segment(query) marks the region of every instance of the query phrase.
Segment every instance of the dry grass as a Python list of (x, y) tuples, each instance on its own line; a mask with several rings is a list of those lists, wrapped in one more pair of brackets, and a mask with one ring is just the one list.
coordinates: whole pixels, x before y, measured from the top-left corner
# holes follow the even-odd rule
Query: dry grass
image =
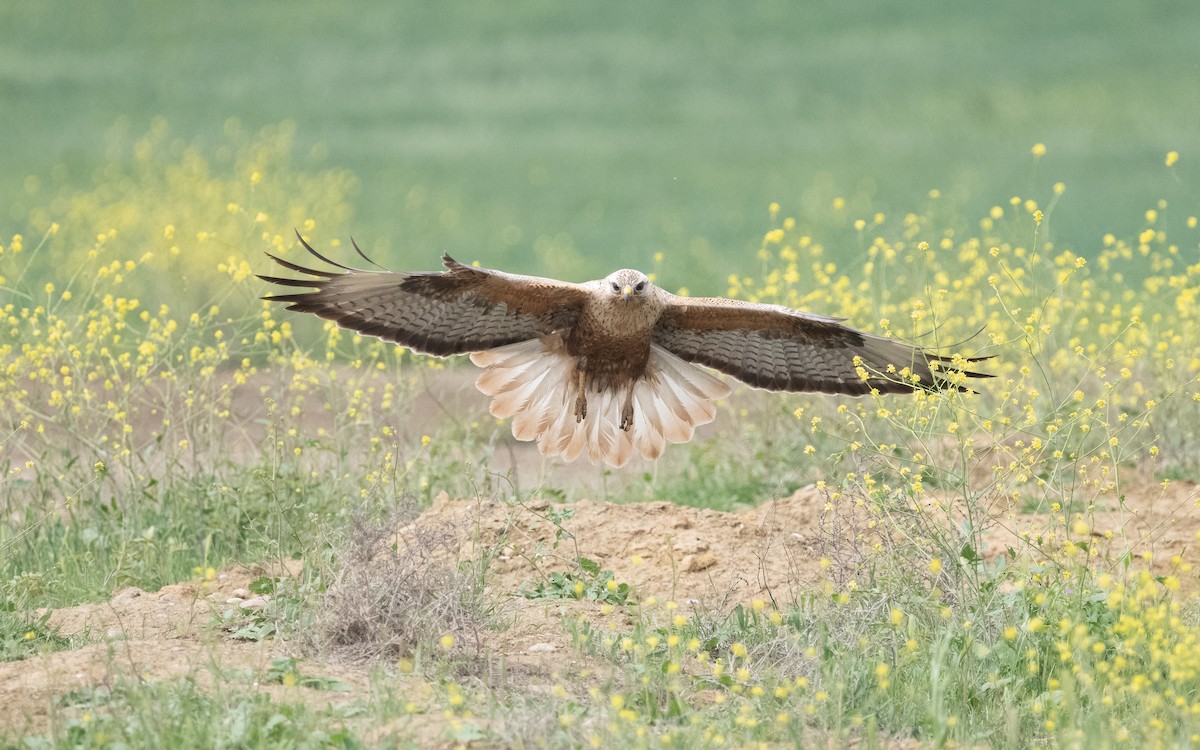
[(417, 518), (419, 508), (414, 498), (407, 498), (384, 517), (354, 516), (349, 533), (336, 554), (338, 569), (332, 585), (318, 600), (313, 627), (303, 640), (304, 650), (356, 662), (408, 659), (437, 644), (473, 661), (482, 657), (481, 632), (488, 627), (495, 603), (483, 587), (486, 559), (458, 563), (461, 530), (454, 520), (423, 521)]

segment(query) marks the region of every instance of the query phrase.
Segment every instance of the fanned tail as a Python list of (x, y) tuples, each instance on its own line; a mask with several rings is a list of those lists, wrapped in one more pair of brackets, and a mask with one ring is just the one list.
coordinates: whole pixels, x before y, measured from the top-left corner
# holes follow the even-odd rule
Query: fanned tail
[(476, 380), (477, 389), (491, 397), (490, 413), (499, 418), (512, 418), (513, 437), (525, 441), (536, 440), (542, 454), (571, 462), (585, 453), (592, 463), (602, 462), (615, 467), (623, 466), (636, 453), (649, 460), (660, 458), (667, 444), (691, 441), (696, 427), (714, 420), (716, 410), (713, 401), (729, 395), (730, 386), (703, 370), (652, 344), (646, 373), (632, 385), (633, 422), (630, 430), (620, 429), (622, 408), (629, 394), (627, 388), (607, 389), (587, 387), (587, 416), (577, 423), (574, 411), (579, 388), (574, 357), (568, 354), (560, 334), (552, 335), (471, 354), (474, 364), (485, 368)]

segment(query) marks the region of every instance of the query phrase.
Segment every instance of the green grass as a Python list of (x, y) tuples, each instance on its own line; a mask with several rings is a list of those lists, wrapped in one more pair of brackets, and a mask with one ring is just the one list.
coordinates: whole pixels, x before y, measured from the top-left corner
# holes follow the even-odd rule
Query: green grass
[(34, 655), (67, 649), (75, 645), (75, 641), (57, 634), (48, 623), (50, 612), (37, 617), (27, 611), (19, 612), (6, 608), (0, 610), (0, 662), (15, 661)]
[(65, 747), (76, 748), (150, 747), (197, 748), (313, 748), (350, 750), (365, 747), (352, 731), (338, 727), (342, 720), (333, 709), (312, 708), (297, 698), (276, 702), (269, 695), (233, 681), (219, 683), (218, 690), (204, 689), (192, 679), (173, 682), (145, 684), (123, 680), (108, 688), (87, 689), (62, 696), (59, 702), (59, 721), (49, 732), (22, 737), (18, 746), (33, 749)]
[[(1163, 154), (1174, 148), (1195, 159), (1195, 122), (1200, 121), (1200, 71), (1193, 65), (1200, 6), (1179, 0), (1139, 6), (1116, 2), (965, 4), (941, 1), (902, 7), (876, 0), (852, 5), (769, 2), (667, 6), (630, 2), (565, 5), (536, 0), (506, 3), (213, 3), (184, 7), (120, 0), (83, 6), (55, 1), (8, 4), (0, 10), (0, 86), (6, 147), (0, 155), (0, 222), (19, 230), (31, 207), (45, 205), (60, 185), (88, 186), (109, 159), (129, 160), (130, 141), (161, 115), (181, 138), (215, 149), (227, 118), (235, 117), (251, 130), (286, 119), (295, 121), (303, 168), (315, 161), (352, 170), (361, 180), (354, 221), (326, 215), (321, 204), (307, 206), (322, 239), (356, 237), (387, 266), (432, 269), (441, 251), (515, 270), (590, 279), (621, 265), (649, 267), (654, 252), (665, 251), (664, 283), (704, 292), (723, 292), (724, 277), (750, 264), (770, 200), (823, 224), (833, 196), (847, 195), (852, 213), (871, 208), (895, 214), (920, 210), (927, 190), (938, 187), (971, 217), (1010, 195), (1029, 196), (1051, 175), (1069, 186), (1051, 229), (1058, 242), (1091, 254), (1103, 233), (1130, 234), (1164, 185)], [(1040, 141), (1050, 150), (1039, 169), (1031, 166), (1030, 147)], [(1165, 198), (1194, 199), (1194, 188), (1167, 186)], [(836, 247), (836, 257), (850, 258), (855, 248)]]

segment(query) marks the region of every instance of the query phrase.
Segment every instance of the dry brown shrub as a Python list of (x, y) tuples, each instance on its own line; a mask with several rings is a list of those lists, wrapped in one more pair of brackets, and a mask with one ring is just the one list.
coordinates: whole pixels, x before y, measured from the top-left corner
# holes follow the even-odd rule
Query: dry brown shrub
[(445, 518), (430, 522), (419, 518), (416, 500), (409, 498), (382, 518), (360, 514), (352, 519), (350, 532), (336, 554), (338, 569), (332, 585), (319, 600), (314, 625), (306, 639), (307, 650), (352, 661), (388, 661), (412, 656), (422, 649), (436, 648), (443, 637), (452, 636), (455, 644), (450, 650), (454, 656), (477, 661), (482, 653), (482, 635), (495, 605), (483, 586), (487, 555), (476, 561), (459, 561), (460, 531), (456, 522)]

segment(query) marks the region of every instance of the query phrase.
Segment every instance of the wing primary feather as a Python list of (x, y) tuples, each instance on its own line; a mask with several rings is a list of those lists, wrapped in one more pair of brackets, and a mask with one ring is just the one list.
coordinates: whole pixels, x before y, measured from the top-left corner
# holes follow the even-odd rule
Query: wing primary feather
[(355, 270), (349, 267), (329, 259), (318, 252), (308, 243), (304, 239), (297, 229), (293, 228), (298, 239), (307, 251), (319, 259), (332, 266), (351, 272)]
[(328, 280), (308, 279), (298, 279), (265, 275), (258, 274), (258, 278), (265, 281), (285, 286), (315, 288), (320, 288), (328, 283)]
[[(296, 305), (305, 304), (311, 309), (316, 310), (321, 308), (312, 306), (311, 301), (312, 293), (301, 293), (278, 295), (270, 295), (262, 297), (263, 300), (275, 302), (287, 302), (296, 303)], [(288, 307), (289, 310), (296, 309), (294, 305)], [(305, 309), (306, 312), (310, 310)]]
[(332, 272), (318, 270), (305, 267), (278, 257), (270, 253), (264, 253), (281, 266), (300, 273), (304, 273), (309, 275), (322, 277), (328, 280), (334, 278), (340, 274)]
[[(956, 357), (933, 354), (929, 353), (928, 350), (921, 350), (927, 358), (944, 362), (953, 362)], [(996, 355), (985, 355), (987, 356), (969, 357), (963, 357), (962, 360), (966, 362), (979, 362), (994, 359)]]
[(351, 242), (354, 249), (359, 256), (368, 263), (383, 271), (390, 271), (386, 268), (374, 261), (365, 254), (357, 244), (352, 235), (351, 238)]

